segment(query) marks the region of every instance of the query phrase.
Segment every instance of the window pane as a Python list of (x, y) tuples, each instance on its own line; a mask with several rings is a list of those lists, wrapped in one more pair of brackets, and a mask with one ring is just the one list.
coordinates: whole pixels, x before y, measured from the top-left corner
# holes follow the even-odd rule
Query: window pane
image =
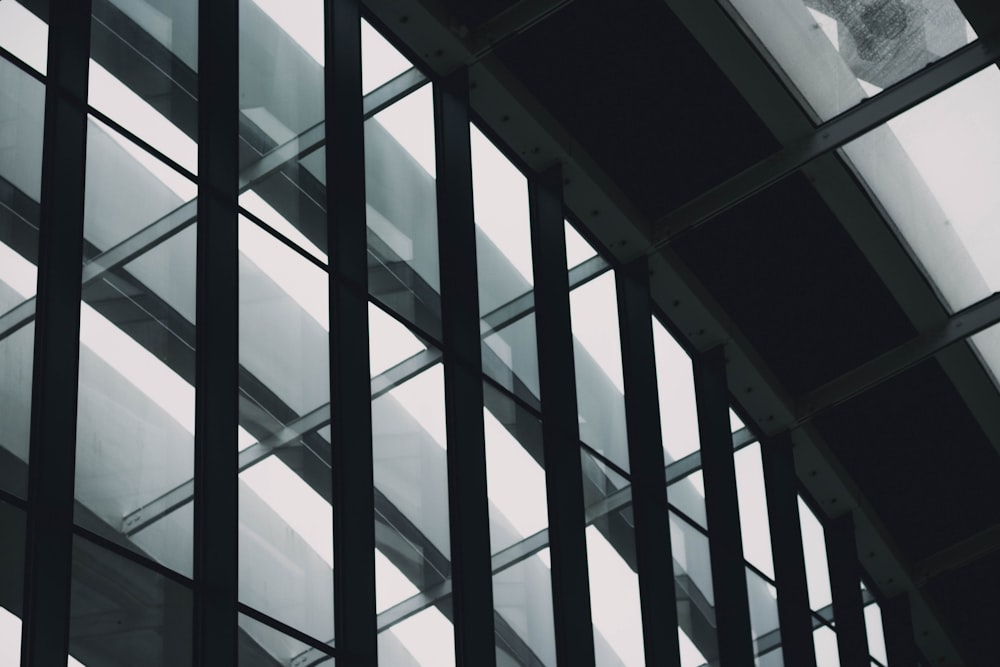
[(700, 446), (692, 366), (690, 358), (654, 316), (652, 321), (662, 437), (666, 463), (675, 461), (698, 450)]
[(0, 46), (42, 74), (46, 74), (47, 56), (48, 26), (42, 19), (16, 0), (4, 0), (0, 5)]
[(822, 525), (806, 504), (799, 498), (799, 510), (810, 605), (813, 610), (820, 610), (832, 604), (827, 556), (826, 551), (824, 530)]
[(734, 453), (734, 457), (744, 558), (770, 578), (774, 578), (767, 502), (766, 501), (761, 455), (759, 443), (754, 443)]
[(75, 491), (78, 502), (75, 521), (99, 532), (109, 527), (136, 539), (128, 543), (147, 555), (185, 574), (191, 574), (192, 529), (189, 511), (173, 514), (152, 533), (141, 531), (163, 518), (163, 498), (193, 478), (195, 298), (195, 185), (93, 118), (88, 126), (84, 232), (85, 250), (83, 301), (81, 306), (80, 355)]
[(93, 544), (77, 535), (73, 543), (73, 573), (70, 615), (70, 654), (86, 667), (97, 667), (126, 664), (170, 667), (192, 664), (192, 615), (193, 595), (188, 588)]
[(820, 117), (825, 120), (892, 85), (975, 39), (975, 35), (953, 0), (913, 3), (896, 0), (875, 3), (864, 0), (846, 0), (838, 2), (815, 2), (811, 0), (781, 0), (765, 4), (750, 0), (728, 0)]
[(719, 650), (715, 626), (714, 595), (712, 581), (708, 537), (682, 518), (671, 512), (669, 523), (673, 560), (682, 663), (682, 667), (700, 667), (718, 660)]
[[(34, 337), (34, 296), (36, 292), (38, 231), (39, 226), (44, 104), (45, 87), (0, 57), (0, 463), (0, 487), (22, 497), (26, 495)], [(8, 34), (7, 24), (0, 21), (0, 34)], [(4, 2), (0, 12), (7, 11), (8, 2)]]
[(615, 277), (613, 272), (607, 272), (570, 292), (570, 301), (574, 347), (574, 358), (581, 440), (625, 470), (629, 465), (625, 417), (622, 366)]
[(528, 402), (537, 405), (539, 395), (537, 349), (533, 310), (533, 283), (527, 179), (473, 124), (470, 128), (476, 238), (479, 304), (484, 337), (483, 354), (483, 369), (486, 374)]
[(198, 6), (196, 0), (111, 0), (94, 4), (88, 96), (90, 104), (192, 172), (197, 172), (197, 74)]
[(873, 602), (865, 607), (864, 612), (869, 651), (870, 655), (883, 664), (888, 664), (885, 642), (881, 609), (878, 603)]
[(702, 471), (700, 469), (668, 485), (668, 500), (670, 505), (702, 528), (707, 528), (707, 521), (705, 505), (705, 491)]
[(407, 321), (436, 337), (440, 336), (440, 290), (438, 260), (435, 151), (432, 88), (427, 84), (365, 122), (365, 165), (369, 254), (369, 291), (374, 298)]
[(365, 95), (386, 83), (403, 72), (411, 68), (409, 61), (401, 54), (376, 30), (366, 21), (362, 19), (361, 24), (362, 56), (362, 90)]
[(755, 663), (761, 667), (781, 667), (783, 663), (780, 627), (777, 605), (777, 592), (775, 586), (747, 567), (746, 574), (751, 625), (755, 649)]

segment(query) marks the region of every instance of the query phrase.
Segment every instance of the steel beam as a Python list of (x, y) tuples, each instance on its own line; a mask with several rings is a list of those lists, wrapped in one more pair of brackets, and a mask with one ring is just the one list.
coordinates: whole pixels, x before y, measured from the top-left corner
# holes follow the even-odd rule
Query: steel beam
[(631, 266), (618, 272), (616, 278), (621, 337), (626, 419), (632, 488), (632, 508), (635, 521), (635, 544), (646, 663), (668, 667), (680, 667), (677, 609), (674, 592), (674, 576), (667, 496), (666, 476), (659, 471), (664, 467), (652, 322), (652, 309), (647, 261), (643, 258)]
[(593, 667), (595, 660), (588, 573), (582, 470), (569, 298), (561, 170), (554, 168), (529, 180), (532, 251), (534, 275), (540, 389), (543, 414), (542, 426), (549, 524), (553, 604), (558, 663), (577, 667)]
[(897, 665), (906, 667), (917, 665), (917, 661), (919, 652), (916, 645), (910, 603), (909, 594), (903, 593), (885, 601), (881, 606), (885, 644), (888, 662), (893, 667)]
[(52, 0), (50, 7), (47, 86), (45, 106), (38, 261), (37, 318), (35, 329), (30, 432), (21, 663), (27, 667), (52, 667), (66, 664), (69, 647), (69, 633), (78, 388), (80, 315), (82, 290), (79, 273), (83, 257), (87, 116), (81, 101), (87, 99), (90, 49), (91, 3), (86, 0)]
[(462, 68), (435, 85), (435, 130), (437, 141), (438, 234), (441, 283), (442, 326), (447, 442), (449, 509), (453, 587), (452, 600), (456, 663), (460, 667), (496, 665), (495, 633), (490, 546), (483, 405), (483, 385), (475, 225), (473, 213), (472, 171), (467, 71)]
[(325, 68), (324, 72), (326, 119), (327, 228), (329, 272), (331, 426), (334, 541), (334, 578), (335, 634), (340, 664), (377, 665), (377, 652), (375, 593), (375, 498), (372, 441), (371, 398), (363, 388), (370, 385), (368, 310), (368, 250), (365, 193), (363, 111), (361, 75), (361, 18), (358, 0), (325, 0)]
[(793, 445), (790, 435), (786, 433), (761, 444), (762, 462), (773, 558), (782, 650), (785, 664), (817, 667), (813, 638), (800, 519), (798, 509), (798, 481), (795, 470)]
[(729, 416), (729, 396), (726, 378), (724, 348), (717, 347), (693, 358), (693, 366), (705, 491), (705, 507), (708, 526), (711, 566), (721, 663), (729, 667), (753, 667), (754, 657), (746, 576), (746, 565), (744, 560)]
[(199, 139), (197, 219), (196, 392), (194, 486), (194, 579), (195, 587), (194, 640), (195, 665), (237, 664), (237, 620), (238, 504), (237, 465), (238, 391), (238, 176), (238, 0), (200, 0), (199, 11), (198, 135)]
[(853, 518), (850, 512), (829, 521), (824, 527), (834, 616), (841, 667), (868, 667), (870, 663), (863, 610), (863, 598), (861, 588), (861, 568), (858, 558)]

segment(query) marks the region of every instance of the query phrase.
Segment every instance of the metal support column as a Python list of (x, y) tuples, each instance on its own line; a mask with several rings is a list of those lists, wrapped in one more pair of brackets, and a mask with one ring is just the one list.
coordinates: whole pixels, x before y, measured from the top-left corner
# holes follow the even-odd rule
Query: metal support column
[(463, 667), (495, 665), (494, 614), (486, 474), (481, 351), (475, 225), (474, 225), (467, 70), (460, 69), (435, 86), (435, 129), (438, 142), (437, 179), (443, 353), (446, 409), (447, 447), (453, 593), (453, 619), (456, 635), (456, 664)]
[(777, 602), (784, 664), (816, 667), (816, 661), (798, 504), (797, 481), (794, 464), (794, 450), (790, 434), (784, 433), (761, 444), (762, 461), (777, 592)]
[(905, 592), (885, 601), (881, 606), (885, 642), (888, 664), (892, 667), (915, 667), (918, 663), (918, 650), (916, 645), (909, 596)]
[(643, 625), (646, 664), (680, 667), (672, 551), (670, 537), (664, 455), (660, 424), (656, 370), (652, 330), (652, 313), (647, 260), (643, 258), (616, 275), (621, 335), (626, 417), (635, 524), (636, 555)]
[(869, 667), (869, 659), (861, 589), (861, 568), (858, 560), (853, 516), (848, 513), (827, 522), (825, 526), (825, 539), (828, 558), (834, 619), (836, 628), (841, 667)]
[(549, 523), (552, 587), (557, 656), (559, 664), (577, 667), (593, 667), (595, 661), (590, 601), (582, 473), (566, 253), (561, 169), (554, 167), (530, 181), (531, 231), (540, 386), (543, 417), (543, 440)]
[(194, 648), (196, 665), (237, 665), (237, 591), (238, 533), (237, 438), (238, 418), (238, 237), (237, 230), (238, 144), (238, 0), (201, 0), (199, 7), (199, 81), (198, 90), (199, 184), (197, 209), (196, 368), (194, 556), (195, 608)]
[(329, 279), (331, 416), (333, 494), (335, 635), (339, 664), (373, 666), (377, 664), (377, 640), (375, 594), (375, 526), (368, 320), (367, 309), (367, 243), (361, 67), (361, 26), (358, 0), (327, 0), (325, 91), (327, 144), (326, 149)]
[(45, 105), (37, 291), (29, 460), (29, 478), (21, 665), (35, 667), (65, 665), (68, 653), (72, 556), (81, 294), (81, 272), (83, 248), (88, 78), (90, 47), (91, 3), (85, 0), (52, 0), (49, 15), (48, 75)]
[(727, 667), (751, 667), (754, 663), (754, 656), (738, 502), (729, 415), (729, 396), (726, 378), (724, 348), (717, 347), (694, 358), (693, 365), (704, 480), (706, 514), (708, 526), (712, 577), (715, 594), (715, 608), (721, 664)]

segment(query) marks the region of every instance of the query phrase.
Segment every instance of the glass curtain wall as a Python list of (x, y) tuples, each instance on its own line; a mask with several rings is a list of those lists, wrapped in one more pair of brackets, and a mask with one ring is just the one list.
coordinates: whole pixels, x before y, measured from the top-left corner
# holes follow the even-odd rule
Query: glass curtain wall
[[(198, 4), (196, 0), (94, 0), (86, 123), (85, 201), (70, 631), (70, 665), (180, 665), (192, 662), (195, 609), (194, 448), (198, 154)], [(330, 311), (327, 177), (324, 1), (239, 0), (238, 204), (238, 399), (238, 515), (234, 520), (238, 551), (238, 665), (330, 665), (335, 658), (334, 447), (331, 423), (330, 332), (340, 314)], [(451, 534), (444, 382), (434, 84), (367, 22), (361, 22), (362, 90), (367, 242), (369, 388), (373, 429), (374, 587), (380, 665), (440, 667), (455, 663), (451, 546), (463, 536)], [(529, 203), (532, 175), (511, 160), (485, 128), (470, 123), (471, 177), (479, 304), (491, 568), (497, 664), (556, 665), (558, 600), (553, 599), (539, 369)], [(46, 64), (46, 25), (35, 3), (0, 2), (0, 533), (4, 539), (0, 618), (0, 657), (18, 655), (27, 477)], [(595, 653), (600, 665), (645, 664), (633, 503), (629, 457), (615, 268), (567, 221), (565, 227), (579, 421), (586, 545)], [(714, 665), (719, 656), (691, 360), (656, 317), (651, 320), (669, 498), (673, 565), (682, 666)], [(780, 639), (758, 446), (736, 417), (732, 423), (753, 628), (759, 665), (780, 665)], [(829, 600), (814, 607), (822, 633)]]

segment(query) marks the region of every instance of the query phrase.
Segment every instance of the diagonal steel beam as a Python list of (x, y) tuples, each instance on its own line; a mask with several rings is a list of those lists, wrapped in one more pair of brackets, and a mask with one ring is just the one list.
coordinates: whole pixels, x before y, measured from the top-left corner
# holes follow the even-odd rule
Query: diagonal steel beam
[(797, 423), (800, 424), (877, 386), (938, 353), (951, 345), (966, 339), (1000, 322), (1000, 293), (997, 293), (953, 315), (938, 325), (926, 330), (915, 337), (799, 398), (796, 402)]
[(656, 221), (652, 228), (660, 230), (646, 254), (652, 254), (671, 243), (675, 238), (710, 220), (795, 172), (805, 165), (874, 129), (896, 116), (997, 61), (1000, 56), (1000, 35), (992, 34), (968, 45), (816, 128), (810, 133)]

